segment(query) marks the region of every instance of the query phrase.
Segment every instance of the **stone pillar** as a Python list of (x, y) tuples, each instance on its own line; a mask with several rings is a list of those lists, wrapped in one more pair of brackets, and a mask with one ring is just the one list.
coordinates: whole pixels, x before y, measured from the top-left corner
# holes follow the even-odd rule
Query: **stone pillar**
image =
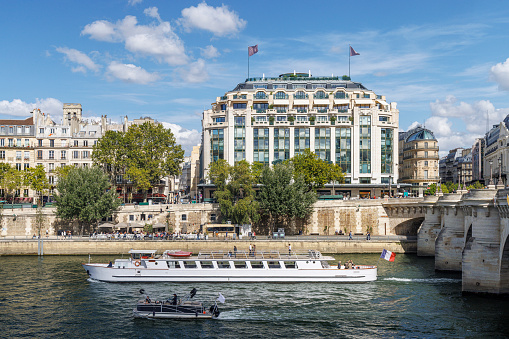
[(442, 209), (442, 227), (436, 239), (435, 246), (435, 269), (442, 271), (461, 271), (462, 261), (462, 253), (464, 245), (464, 215), (461, 206), (461, 194), (454, 193), (452, 194), (445, 194), (439, 198), (437, 205)]
[(441, 229), (441, 218), (440, 209), (435, 205), (438, 200), (438, 196), (426, 196), (423, 203), (425, 214), (425, 219), (418, 230), (417, 237), (417, 256), (435, 256), (435, 241)]
[[(500, 274), (501, 222), (501, 216), (505, 215), (507, 209), (506, 192), (500, 200), (494, 198), (497, 194), (497, 190), (493, 189), (487, 190), (472, 190), (469, 194), (465, 196), (464, 204), (472, 207), (472, 221), (471, 225), (466, 226), (465, 239), (466, 244), (463, 252), (462, 261), (463, 270), (462, 273), (462, 291), (466, 293), (492, 293), (496, 294), (500, 293), (500, 286), (501, 278)], [(496, 206), (500, 203), (506, 206)]]

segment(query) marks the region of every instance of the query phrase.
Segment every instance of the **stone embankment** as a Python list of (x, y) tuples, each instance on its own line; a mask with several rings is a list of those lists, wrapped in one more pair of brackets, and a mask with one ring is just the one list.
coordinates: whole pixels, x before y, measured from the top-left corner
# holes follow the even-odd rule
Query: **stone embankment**
[[(156, 250), (160, 253), (169, 249), (178, 249), (197, 253), (201, 251), (232, 251), (234, 246), (241, 250), (248, 250), (250, 244), (256, 245), (257, 251), (287, 251), (288, 244), (292, 244), (292, 250), (297, 252), (306, 251), (311, 249), (326, 253), (381, 253), (385, 249), (398, 253), (417, 253), (417, 244), (415, 240), (333, 240), (319, 240), (315, 239), (297, 240), (292, 239), (278, 240), (226, 240), (174, 241), (101, 241), (84, 239), (76, 240), (49, 240), (43, 239), (43, 245), (44, 255), (118, 255), (127, 253), (130, 249), (143, 250)], [(0, 240), (0, 255), (38, 255), (39, 240)]]

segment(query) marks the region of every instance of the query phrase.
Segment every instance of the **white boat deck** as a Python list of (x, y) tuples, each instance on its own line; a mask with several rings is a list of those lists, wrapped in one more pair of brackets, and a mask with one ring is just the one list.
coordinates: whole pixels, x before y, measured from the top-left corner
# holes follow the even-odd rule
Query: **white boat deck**
[(185, 260), (208, 260), (215, 259), (222, 260), (220, 259), (237, 260), (319, 260), (321, 261), (334, 260), (334, 258), (329, 256), (322, 256), (320, 252), (311, 250), (307, 252), (284, 252), (282, 253), (278, 251), (238, 251), (236, 252), (232, 251), (228, 252), (220, 251), (212, 251), (200, 252), (198, 256), (183, 258)]

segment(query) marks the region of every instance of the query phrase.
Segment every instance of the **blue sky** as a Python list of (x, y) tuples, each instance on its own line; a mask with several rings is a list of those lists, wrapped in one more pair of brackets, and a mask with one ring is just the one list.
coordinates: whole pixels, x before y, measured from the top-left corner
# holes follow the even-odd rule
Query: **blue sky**
[(386, 1), (345, 2), (247, 1), (218, 2), (129, 0), (93, 1), (12, 1), (0, 0), (0, 49), (0, 118), (26, 118), (32, 108), (40, 108), (57, 120), (61, 119), (62, 103), (82, 103), (85, 117), (94, 118), (106, 115), (115, 121), (126, 115), (131, 119), (149, 115), (169, 126), (187, 150), (198, 143), (201, 130), (201, 112), (220, 96), (247, 77), (247, 46), (259, 44), (259, 53), (250, 58), (250, 76), (274, 76), (287, 72), (310, 72), (315, 76), (348, 74), (348, 44), (352, 45), (360, 55), (351, 58), (351, 78), (398, 104), (402, 130), (421, 122), (436, 133), (442, 153), (454, 147), (470, 146), (474, 138), (485, 134), (487, 115), (491, 125), (500, 121), (509, 113), (509, 3), (505, 1), (430, 1), (426, 2)]

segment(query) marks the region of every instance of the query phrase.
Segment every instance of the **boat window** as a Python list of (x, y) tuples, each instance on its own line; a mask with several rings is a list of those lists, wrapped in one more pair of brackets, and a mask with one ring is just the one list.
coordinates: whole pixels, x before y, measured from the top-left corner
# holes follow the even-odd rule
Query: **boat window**
[(196, 261), (184, 261), (184, 267), (187, 268), (197, 268), (197, 264)]
[(235, 261), (234, 264), (235, 268), (238, 269), (242, 269), (247, 268), (247, 265), (245, 261)]
[(177, 261), (167, 261), (168, 268), (171, 269), (180, 269), (181, 267), (179, 262)]
[(251, 267), (254, 269), (262, 269), (264, 268), (263, 263), (264, 262), (258, 261), (251, 261)]
[(285, 261), (284, 264), (287, 269), (294, 269), (296, 268), (296, 264), (295, 261)]
[(277, 269), (281, 268), (280, 262), (276, 261), (271, 261), (267, 262), (269, 268), (272, 268)]
[(204, 269), (213, 269), (214, 267), (212, 261), (201, 261), (201, 268)]
[(217, 264), (218, 268), (230, 268), (230, 263), (227, 261), (217, 261)]

